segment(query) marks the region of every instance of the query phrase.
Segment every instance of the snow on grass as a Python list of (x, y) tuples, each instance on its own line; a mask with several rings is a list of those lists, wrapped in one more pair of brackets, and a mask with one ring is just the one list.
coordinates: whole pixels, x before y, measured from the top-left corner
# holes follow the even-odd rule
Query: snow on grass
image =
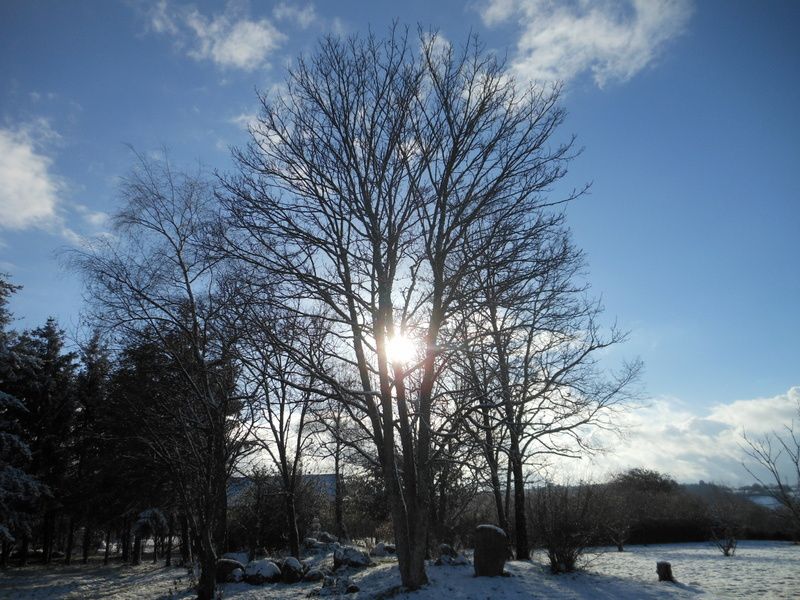
[[(600, 549), (586, 553), (583, 572), (565, 575), (551, 575), (543, 554), (537, 552), (533, 561), (507, 562), (508, 578), (474, 578), (472, 566), (427, 567), (431, 584), (416, 592), (397, 594), (392, 597), (407, 600), (468, 600), (540, 598), (590, 599), (737, 598), (762, 598), (787, 599), (800, 597), (800, 546), (779, 542), (744, 542), (739, 543), (735, 557), (725, 557), (711, 544), (678, 544), (629, 547), (623, 554), (611, 549)], [(96, 563), (85, 566), (32, 566), (0, 573), (0, 600), (89, 599), (186, 599), (194, 597), (185, 569), (146, 564), (135, 567), (116, 565), (104, 567)], [(380, 558), (376, 566), (360, 570), (348, 569), (346, 573), (361, 591), (341, 597), (361, 600), (385, 596), (401, 584), (395, 560)], [(222, 585), (223, 599), (250, 600), (300, 600), (321, 587), (319, 583), (249, 585), (239, 583)], [(655, 573), (656, 561), (670, 561), (679, 584), (659, 583)]]

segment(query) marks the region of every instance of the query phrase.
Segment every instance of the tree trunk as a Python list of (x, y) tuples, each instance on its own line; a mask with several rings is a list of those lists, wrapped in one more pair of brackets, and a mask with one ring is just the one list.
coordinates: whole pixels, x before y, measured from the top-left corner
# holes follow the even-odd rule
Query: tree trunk
[(4, 541), (2, 543), (2, 553), (0, 556), (0, 568), (5, 568), (8, 566), (8, 562), (12, 546), (12, 542)]
[(48, 564), (51, 562), (52, 556), (55, 528), (55, 515), (53, 510), (47, 510), (45, 514), (43, 526), (43, 563)]
[(67, 539), (65, 556), (64, 563), (68, 566), (71, 562), (74, 544), (74, 538), (75, 520), (73, 516), (69, 516), (68, 534)]
[(191, 564), (192, 560), (191, 542), (188, 519), (185, 514), (180, 516), (181, 526), (181, 565), (187, 565)]
[(174, 512), (169, 512), (167, 540), (165, 552), (165, 566), (171, 566), (172, 558), (173, 545), (174, 529)]
[(525, 484), (521, 457), (514, 450), (512, 440), (512, 455), (514, 482), (514, 512), (515, 522), (516, 556), (517, 560), (528, 560), (530, 556), (527, 528), (527, 520), (525, 510)]
[(105, 543), (105, 548), (103, 564), (106, 565), (109, 563), (110, 548), (111, 536), (111, 526), (109, 525), (106, 530)]
[(205, 531), (200, 536), (198, 546), (198, 550), (201, 569), (200, 578), (197, 590), (197, 600), (214, 600), (216, 581), (216, 563), (217, 561), (215, 547), (210, 535), (209, 531), (212, 527), (204, 527)]
[[(342, 542), (348, 538), (343, 518), (343, 483), (341, 475), (340, 457), (341, 449), (341, 445), (337, 438), (334, 456), (335, 484), (335, 520), (336, 534)], [(338, 435), (338, 427), (337, 429), (337, 437)]]
[(132, 562), (133, 565), (138, 565), (141, 563), (142, 553), (142, 539), (140, 534), (136, 533), (134, 538)]
[(20, 553), (20, 562), (21, 566), (26, 566), (28, 562), (29, 549), (30, 541), (29, 536), (24, 535), (22, 539), (22, 543)]
[(298, 557), (300, 556), (300, 543), (296, 515), (295, 496), (293, 492), (288, 492), (286, 496), (287, 522), (289, 531), (289, 543), (291, 556)]
[(130, 527), (129, 522), (127, 516), (123, 521), (121, 534), (120, 537), (120, 544), (122, 547), (122, 557), (123, 562), (129, 562), (131, 558), (130, 555)]
[(91, 544), (93, 535), (93, 531), (88, 522), (85, 525), (83, 540), (82, 553), (82, 563), (87, 565), (91, 549)]

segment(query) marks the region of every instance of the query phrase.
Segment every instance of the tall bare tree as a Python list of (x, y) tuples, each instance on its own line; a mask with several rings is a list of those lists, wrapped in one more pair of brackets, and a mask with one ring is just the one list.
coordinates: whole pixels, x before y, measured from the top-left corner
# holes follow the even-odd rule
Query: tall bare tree
[(228, 478), (238, 459), (251, 448), (252, 413), (236, 394), (232, 348), (237, 336), (230, 309), (237, 296), (232, 282), (226, 278), (224, 264), (207, 251), (206, 237), (215, 218), (213, 187), (201, 176), (174, 172), (167, 158), (151, 161), (139, 156), (138, 166), (122, 184), (123, 208), (114, 216), (114, 235), (98, 239), (92, 245), (69, 254), (73, 264), (85, 275), (88, 299), (96, 309), (95, 322), (104, 324), (125, 341), (140, 337), (158, 346), (171, 359), (184, 386), (184, 394), (166, 394), (157, 400), (159, 413), (140, 434), (153, 453), (170, 469), (195, 537), (201, 569), (197, 598), (214, 598), (216, 557), (224, 541)]
[(582, 275), (583, 261), (581, 254), (572, 244), (561, 213), (551, 212), (535, 215), (513, 215), (489, 230), (480, 240), (484, 259), (471, 274), (472, 310), (464, 325), (464, 376), (473, 386), (477, 410), (470, 418), (489, 467), (498, 513), (502, 523), (499, 488), (499, 453), (506, 456), (513, 476), (514, 494), (514, 532), (517, 559), (530, 558), (525, 497), (527, 469), (554, 455), (572, 457), (593, 450), (586, 441), (588, 428), (610, 426), (610, 408), (628, 397), (631, 383), (637, 378), (640, 367), (638, 361), (625, 365), (617, 374), (604, 373), (599, 367), (598, 352), (625, 339), (625, 334), (614, 328), (604, 334), (599, 323), (601, 305), (587, 297)]
[[(459, 343), (454, 319), (471, 299), (466, 283), (487, 249), (479, 241), (494, 228), (520, 214), (533, 218), (552, 204), (545, 196), (553, 183), (562, 177), (571, 154), (571, 139), (558, 144), (553, 135), (565, 115), (558, 105), (558, 88), (517, 88), (500, 62), (472, 38), (464, 48), (454, 49), (438, 36), (422, 33), (417, 41), (396, 30), (386, 39), (326, 37), (312, 56), (297, 60), (280, 95), (261, 97), (261, 110), (248, 147), (235, 152), (240, 173), (226, 181), (228, 194), (225, 202), (233, 230), (228, 236), (228, 249), (239, 259), (282, 280), (276, 295), (289, 308), (321, 314), (338, 343), (328, 360), (358, 372), (359, 389), (346, 388), (321, 369), (316, 374), (320, 383), (336, 390), (363, 423), (372, 440), (390, 498), (402, 583), (413, 590), (427, 582), (424, 566), (433, 464), (457, 419), (435, 419), (436, 414), (447, 414), (451, 401), (441, 383), (441, 374)], [(418, 341), (417, 357), (404, 361), (388, 352), (401, 334)]]

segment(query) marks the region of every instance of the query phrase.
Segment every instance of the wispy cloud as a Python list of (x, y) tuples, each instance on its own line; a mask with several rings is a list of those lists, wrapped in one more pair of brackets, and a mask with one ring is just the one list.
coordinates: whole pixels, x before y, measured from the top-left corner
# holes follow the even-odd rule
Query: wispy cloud
[(800, 400), (800, 385), (776, 396), (734, 401), (713, 406), (709, 409), (699, 410), (674, 398), (659, 398), (646, 406), (617, 416), (614, 421), (620, 428), (622, 435), (618, 437), (606, 432), (598, 433), (594, 441), (605, 446), (608, 451), (591, 459), (558, 465), (575, 474), (591, 473), (598, 478), (633, 467), (644, 467), (668, 473), (680, 481), (695, 482), (701, 479), (733, 484), (752, 483), (753, 479), (742, 464), (747, 464), (755, 473), (760, 470), (749, 459), (743, 449), (744, 433), (756, 438), (772, 431), (780, 430), (797, 418), (797, 407)]
[[(178, 47), (195, 60), (208, 60), (220, 67), (238, 69), (249, 71), (269, 66), (274, 54), (287, 40), (288, 36), (280, 30), (267, 18), (253, 19), (239, 3), (229, 2), (222, 13), (208, 15), (193, 6), (160, 0), (146, 12), (149, 30), (155, 33), (171, 36)], [(312, 5), (302, 9), (287, 5), (280, 15), (304, 27), (313, 20), (315, 13)]]
[(318, 18), (315, 7), (311, 4), (306, 4), (301, 7), (298, 3), (290, 2), (280, 2), (273, 10), (273, 15), (276, 20), (292, 22), (301, 28), (306, 29), (314, 23)]
[(519, 79), (526, 81), (567, 81), (589, 71), (597, 85), (602, 87), (611, 82), (625, 82), (656, 60), (668, 42), (683, 32), (692, 12), (691, 0), (574, 0), (566, 2), (554, 2), (550, 0), (488, 0), (480, 9), (481, 16), (487, 27), (512, 22), (519, 27), (519, 36), (511, 63), (511, 69)]

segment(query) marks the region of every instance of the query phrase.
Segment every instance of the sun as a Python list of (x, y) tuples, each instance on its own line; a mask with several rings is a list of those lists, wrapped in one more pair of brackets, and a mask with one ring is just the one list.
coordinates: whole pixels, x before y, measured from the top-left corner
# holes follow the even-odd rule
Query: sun
[(403, 334), (397, 334), (388, 340), (386, 348), (387, 352), (387, 359), (392, 363), (406, 364), (414, 360), (417, 355), (417, 348), (415, 343)]

